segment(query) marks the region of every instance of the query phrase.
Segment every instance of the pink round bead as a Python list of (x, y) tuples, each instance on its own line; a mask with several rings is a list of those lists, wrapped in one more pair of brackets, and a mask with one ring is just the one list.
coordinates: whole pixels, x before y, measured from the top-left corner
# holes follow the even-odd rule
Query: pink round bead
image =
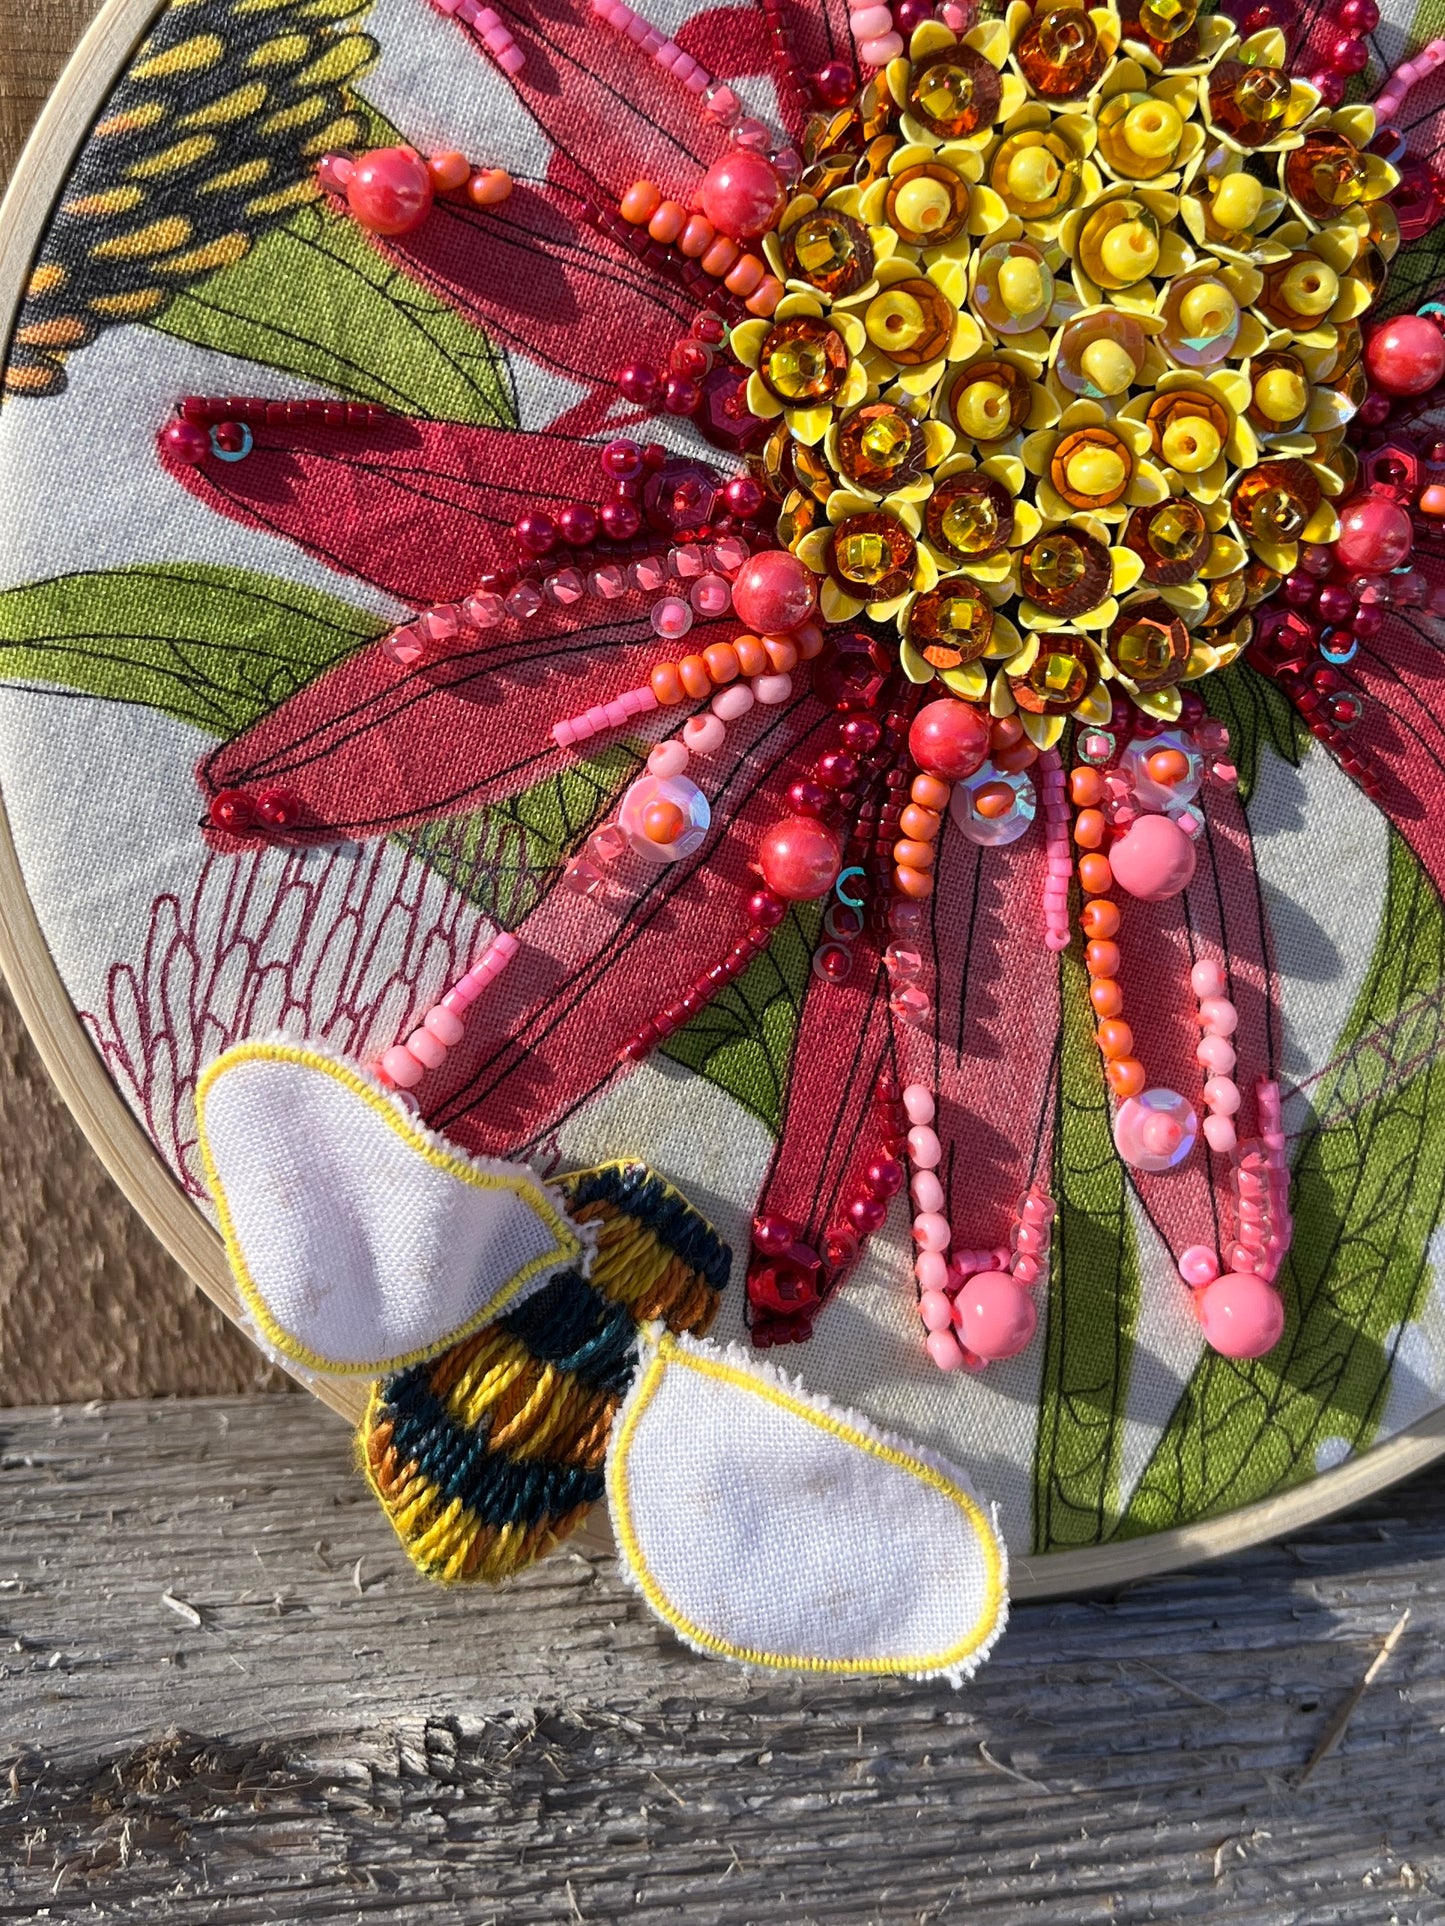
[(787, 550), (768, 550), (748, 558), (733, 584), (733, 609), (744, 627), (759, 634), (788, 633), (802, 626), (812, 616), (816, 603), (816, 577)]
[(683, 726), (682, 734), (685, 745), (690, 752), (703, 756), (715, 755), (723, 746), (726, 740), (726, 729), (724, 724), (715, 714), (700, 714), (690, 718)]
[(1234, 1034), (1238, 1023), (1238, 1012), (1231, 1001), (1222, 997), (1206, 997), (1199, 1002), (1198, 1021), (1209, 1034), (1226, 1038)]
[(1366, 369), (1373, 385), (1391, 395), (1418, 395), (1434, 387), (1445, 374), (1445, 338), (1431, 320), (1417, 315), (1401, 315), (1372, 331), (1365, 350)]
[(413, 1031), (406, 1040), (406, 1048), (427, 1069), (435, 1069), (441, 1066), (447, 1054), (446, 1048), (434, 1034), (422, 1027)]
[(1203, 1120), (1202, 1132), (1211, 1149), (1218, 1154), (1227, 1155), (1235, 1148), (1237, 1141), (1236, 1127), (1231, 1117), (1220, 1113), (1212, 1113)]
[(1220, 1269), (1218, 1257), (1214, 1251), (1204, 1245), (1192, 1245), (1181, 1252), (1178, 1261), (1178, 1270), (1184, 1282), (1193, 1288), (1199, 1288), (1211, 1282), (1218, 1277)]
[(1114, 879), (1124, 890), (1140, 900), (1164, 901), (1182, 892), (1192, 880), (1196, 865), (1195, 845), (1177, 823), (1164, 815), (1140, 815), (1107, 852)]
[(742, 683), (735, 683), (720, 691), (712, 700), (711, 707), (713, 714), (726, 724), (740, 719), (754, 707), (757, 699), (750, 687)]
[(941, 1160), (942, 1148), (938, 1137), (931, 1127), (923, 1125), (915, 1125), (907, 1132), (907, 1144), (910, 1161), (915, 1167), (925, 1169), (936, 1169)]
[(1401, 566), (1411, 555), (1413, 548), (1413, 527), (1409, 513), (1397, 503), (1379, 495), (1367, 495), (1357, 499), (1342, 510), (1336, 548), (1339, 562), (1347, 568), (1373, 574), (1389, 572)]
[(1210, 1346), (1223, 1356), (1241, 1359), (1262, 1357), (1274, 1348), (1284, 1333), (1285, 1309), (1280, 1293), (1255, 1273), (1231, 1272), (1220, 1277), (1200, 1291), (1197, 1307), (1205, 1338)]
[(942, 1292), (949, 1281), (949, 1267), (940, 1252), (922, 1252), (917, 1256), (914, 1266), (914, 1274), (922, 1290)]
[(368, 230), (382, 236), (402, 236), (418, 227), (433, 207), (434, 189), (427, 165), (413, 149), (402, 146), (371, 150), (357, 161), (345, 185), (348, 204), (357, 221)]
[(690, 760), (688, 747), (681, 741), (673, 739), (655, 745), (648, 755), (647, 766), (652, 775), (665, 779), (682, 775), (687, 768)]
[(791, 815), (769, 828), (760, 840), (758, 860), (765, 882), (774, 893), (787, 901), (813, 901), (828, 894), (839, 874), (842, 858), (841, 846), (835, 833), (815, 818)]
[(1226, 986), (1225, 974), (1220, 964), (1212, 959), (1201, 959), (1193, 965), (1190, 975), (1191, 987), (1197, 997), (1219, 996), (1225, 992)]
[(850, 28), (856, 39), (867, 39), (892, 32), (894, 26), (893, 17), (888, 5), (873, 4), (858, 8), (851, 12), (849, 20)]
[(751, 686), (757, 702), (764, 706), (779, 706), (789, 700), (793, 691), (792, 679), (787, 673), (761, 675), (753, 679)]
[(953, 1371), (962, 1368), (965, 1361), (963, 1353), (952, 1333), (947, 1331), (929, 1332), (925, 1347), (934, 1364), (942, 1371)]
[(1037, 1328), (1037, 1312), (1027, 1289), (1005, 1271), (980, 1272), (966, 1281), (954, 1301), (954, 1317), (963, 1345), (980, 1358), (990, 1361), (1012, 1357), (1028, 1344)]
[(775, 167), (763, 156), (747, 148), (734, 146), (708, 168), (699, 188), (702, 211), (717, 230), (735, 241), (756, 239), (775, 225), (786, 203), (786, 189)]
[(1204, 1098), (1209, 1110), (1230, 1118), (1238, 1111), (1241, 1101), (1241, 1094), (1235, 1082), (1227, 1076), (1215, 1076), (1206, 1080), (1203, 1089)]
[(914, 1219), (912, 1229), (913, 1238), (922, 1250), (944, 1254), (948, 1249), (951, 1238), (950, 1228), (946, 1218), (939, 1212), (921, 1212)]
[(935, 1172), (930, 1170), (920, 1170), (913, 1176), (910, 1186), (910, 1193), (917, 1209), (926, 1212), (942, 1211), (946, 1200), (942, 1185)]
[(420, 1082), (425, 1073), (425, 1066), (402, 1044), (391, 1046), (382, 1056), (380, 1066), (391, 1083), (402, 1089), (410, 1089)]
[(444, 1048), (452, 1048), (461, 1041), (465, 1033), (465, 1025), (454, 1012), (438, 1005), (427, 1014), (423, 1021), (423, 1028), (432, 1034)]
[(865, 40), (858, 48), (860, 59), (869, 67), (884, 68), (893, 60), (901, 57), (905, 50), (903, 40), (896, 31), (888, 34)]
[(909, 730), (908, 751), (919, 768), (929, 774), (949, 782), (962, 780), (974, 774), (988, 757), (990, 736), (988, 720), (977, 707), (956, 698), (946, 698), (926, 704), (915, 716)]
[(1235, 1049), (1224, 1037), (1214, 1034), (1205, 1034), (1196, 1048), (1196, 1059), (1206, 1070), (1228, 1077), (1233, 1071), (1237, 1061)]
[(920, 1297), (918, 1307), (920, 1315), (926, 1329), (930, 1331), (952, 1331), (952, 1303), (942, 1290), (933, 1289), (924, 1291)]
[(935, 1102), (932, 1092), (923, 1084), (911, 1084), (902, 1091), (902, 1099), (906, 1113), (911, 1124), (932, 1125), (935, 1115)]

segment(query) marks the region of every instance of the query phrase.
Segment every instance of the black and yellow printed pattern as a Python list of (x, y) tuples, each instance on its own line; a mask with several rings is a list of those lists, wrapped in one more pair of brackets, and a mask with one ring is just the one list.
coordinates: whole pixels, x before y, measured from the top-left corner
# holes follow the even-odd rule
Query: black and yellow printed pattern
[(257, 234), (318, 195), (315, 164), (326, 151), (356, 145), (367, 132), (348, 87), (376, 58), (376, 43), (359, 29), (371, 0), (173, 0), (112, 93), (67, 185), (30, 278), (6, 370), (6, 393), (32, 396), (56, 393), (65, 385), (65, 360), (109, 324), (153, 320), (181, 288), (245, 256)]

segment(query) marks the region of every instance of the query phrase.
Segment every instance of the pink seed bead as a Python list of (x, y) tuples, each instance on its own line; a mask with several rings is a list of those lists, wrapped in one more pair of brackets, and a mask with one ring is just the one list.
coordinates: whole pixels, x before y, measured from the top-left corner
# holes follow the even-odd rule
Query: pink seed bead
[(410, 1089), (421, 1081), (425, 1073), (425, 1066), (403, 1045), (393, 1045), (381, 1057), (381, 1068), (392, 1084), (401, 1089)]
[(1230, 1153), (1237, 1145), (1237, 1131), (1230, 1116), (1220, 1113), (1211, 1113), (1203, 1119), (1202, 1132), (1211, 1149), (1222, 1155)]
[(1232, 1045), (1222, 1036), (1210, 1034), (1203, 1037), (1196, 1049), (1196, 1060), (1209, 1071), (1224, 1076), (1230, 1075), (1236, 1066), (1236, 1054)]
[(465, 1025), (451, 1010), (439, 1005), (427, 1013), (422, 1026), (445, 1048), (452, 1048), (461, 1041), (465, 1033)]
[(682, 775), (690, 760), (688, 747), (681, 740), (673, 739), (654, 746), (647, 757), (647, 765), (650, 773), (664, 780)]
[(422, 1027), (413, 1031), (406, 1040), (406, 1048), (426, 1069), (435, 1069), (441, 1066), (447, 1054), (446, 1048), (434, 1034)]
[(1016, 1244), (1018, 1250), (1027, 1254), (1035, 1254), (1047, 1247), (1047, 1238), (1037, 1226), (1025, 1223), (1019, 1226)]
[(935, 1102), (932, 1093), (923, 1084), (912, 1084), (903, 1089), (902, 1100), (910, 1123), (921, 1125), (932, 1125), (935, 1115)]
[(926, 1349), (931, 1359), (941, 1371), (954, 1371), (963, 1367), (965, 1360), (963, 1352), (950, 1331), (936, 1331), (930, 1333), (926, 1341)]
[(1211, 1035), (1229, 1037), (1235, 1032), (1238, 1022), (1238, 1013), (1232, 1002), (1222, 997), (1206, 997), (1200, 1001), (1198, 1016), (1201, 1026)]
[(893, 32), (863, 41), (858, 50), (861, 60), (869, 66), (881, 68), (886, 66), (893, 60), (901, 57), (904, 51), (904, 44), (900, 34)]
[(1226, 1076), (1213, 1076), (1206, 1081), (1203, 1088), (1204, 1099), (1210, 1110), (1230, 1118), (1238, 1111), (1241, 1101), (1240, 1091), (1232, 1079)]
[(914, 1274), (922, 1290), (942, 1292), (949, 1281), (949, 1267), (939, 1252), (921, 1252), (915, 1260)]
[(930, 1170), (920, 1170), (914, 1176), (910, 1185), (910, 1193), (917, 1208), (924, 1212), (942, 1211), (946, 1200), (942, 1185), (935, 1172)]
[(1181, 1252), (1178, 1261), (1178, 1270), (1185, 1283), (1195, 1289), (1213, 1281), (1219, 1274), (1220, 1269), (1218, 1257), (1214, 1251), (1203, 1245), (1192, 1245)]
[(1219, 963), (1211, 959), (1202, 959), (1194, 964), (1190, 974), (1191, 986), (1196, 996), (1201, 998), (1221, 996), (1225, 992), (1226, 984), (1224, 973)]
[(1037, 1257), (1025, 1254), (1015, 1258), (1012, 1267), (1012, 1274), (1017, 1282), (1031, 1288), (1038, 1280), (1041, 1274), (1041, 1264)]
[(771, 674), (754, 677), (751, 687), (758, 703), (768, 706), (779, 706), (790, 699), (793, 689), (791, 677), (786, 674)]
[(940, 1290), (929, 1290), (922, 1293), (919, 1300), (919, 1312), (926, 1329), (930, 1331), (952, 1331), (952, 1306), (948, 1297)]
[(942, 1148), (936, 1133), (928, 1126), (916, 1125), (907, 1132), (907, 1143), (910, 1161), (917, 1169), (936, 1169), (941, 1160)]
[(912, 1229), (914, 1240), (922, 1250), (940, 1253), (947, 1252), (951, 1237), (948, 1221), (940, 1212), (924, 1212), (915, 1217)]
[(684, 724), (682, 735), (689, 751), (701, 756), (714, 755), (723, 747), (726, 739), (726, 729), (724, 724), (715, 714), (701, 714), (692, 717)]
[(735, 683), (720, 691), (713, 699), (711, 706), (713, 714), (726, 724), (740, 719), (755, 706), (757, 699), (751, 687), (742, 683)]
[(850, 14), (849, 25), (856, 39), (866, 39), (891, 33), (894, 23), (890, 9), (886, 5), (875, 4), (860, 8)]

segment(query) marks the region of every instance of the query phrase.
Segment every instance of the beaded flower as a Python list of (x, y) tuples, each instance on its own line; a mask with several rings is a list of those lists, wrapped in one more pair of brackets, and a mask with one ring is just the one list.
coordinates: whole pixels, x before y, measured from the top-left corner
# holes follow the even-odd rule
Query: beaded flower
[[(1225, 1349), (1236, 1307), (1255, 1355), (1283, 1326), (1276, 1281), (1290, 1244), (1268, 959), (1228, 727), (1231, 664), (1270, 676), (1359, 783), (1380, 787), (1348, 665), (1377, 631), (1366, 595), (1410, 554), (1410, 462), (1352, 448), (1379, 384), (1445, 374), (1445, 341), (1427, 320), (1367, 378), (1376, 338), (1362, 332), (1400, 238), (1388, 202), (1400, 177), (1365, 109), (1330, 106), (1333, 89), (1285, 72), (1285, 42), (1174, 0), (1028, 6), (981, 24), (956, 0), (902, 38), (881, 4), (859, 9), (870, 72), (819, 71), (816, 112), (787, 97), (788, 140), (765, 127), (699, 61), (610, 0), (612, 19), (688, 94), (674, 106), (656, 73), (628, 125), (638, 160), (617, 152), (618, 89), (586, 91), (580, 132), (544, 84), (517, 81), (530, 112), (559, 135), (551, 174), (507, 202), (535, 263), (570, 277), (545, 329), (520, 320), (498, 257), (510, 242), (439, 196), (426, 231), (382, 243), (388, 261), (524, 342), (568, 394), (537, 470), (522, 430), (413, 421), (375, 428), (338, 508), (332, 454), (311, 446), (166, 450), (184, 484), (258, 529), (312, 506), (311, 546), (412, 609), (381, 644), (338, 663), (205, 760), (211, 835), (399, 836), (467, 888), (517, 838), (528, 883), (511, 927), (551, 970), (543, 991), (515, 966), (495, 1007), (497, 1032), (435, 1070), (435, 1108), (473, 1149), (540, 1154), (652, 1057), (735, 1080), (775, 1138), (756, 1204), (746, 1295), (756, 1344), (803, 1341), (907, 1186), (928, 1355), (946, 1370), (1010, 1356), (1031, 1340), (1063, 1111), (1046, 1048), (1029, 1070), (1018, 1042), (1078, 1024), (1099, 1049), (1094, 1102), (1126, 1177)], [(1125, 1022), (1122, 928), (1135, 959), (1188, 958), (1193, 1004)], [(566, 21), (551, 30), (580, 66), (587, 37)], [(980, 1175), (1007, 1168), (1003, 1214)]]

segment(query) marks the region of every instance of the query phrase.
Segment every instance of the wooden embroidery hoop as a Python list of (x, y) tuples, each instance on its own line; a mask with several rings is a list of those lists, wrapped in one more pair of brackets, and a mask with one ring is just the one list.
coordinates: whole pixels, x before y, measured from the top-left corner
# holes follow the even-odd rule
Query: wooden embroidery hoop
[[(168, 1251), (226, 1316), (239, 1322), (240, 1306), (219, 1235), (169, 1171), (109, 1077), (67, 994), (30, 901), (4, 810), (0, 807), (0, 966), (48, 1071), (110, 1175)], [(1044, 1599), (1117, 1586), (1236, 1551), (1319, 1522), (1445, 1456), (1444, 1404), (1384, 1442), (1297, 1488), (1207, 1521), (1121, 1542), (1012, 1559), (1011, 1592), (1018, 1599)], [(61, 189), (115, 81), (166, 0), (108, 0), (67, 66), (27, 142), (0, 212), (0, 342), (8, 343), (36, 252)], [(318, 1382), (307, 1387), (354, 1426), (362, 1416), (366, 1388), (342, 1382)], [(600, 1507), (586, 1533), (594, 1543), (611, 1543)]]

